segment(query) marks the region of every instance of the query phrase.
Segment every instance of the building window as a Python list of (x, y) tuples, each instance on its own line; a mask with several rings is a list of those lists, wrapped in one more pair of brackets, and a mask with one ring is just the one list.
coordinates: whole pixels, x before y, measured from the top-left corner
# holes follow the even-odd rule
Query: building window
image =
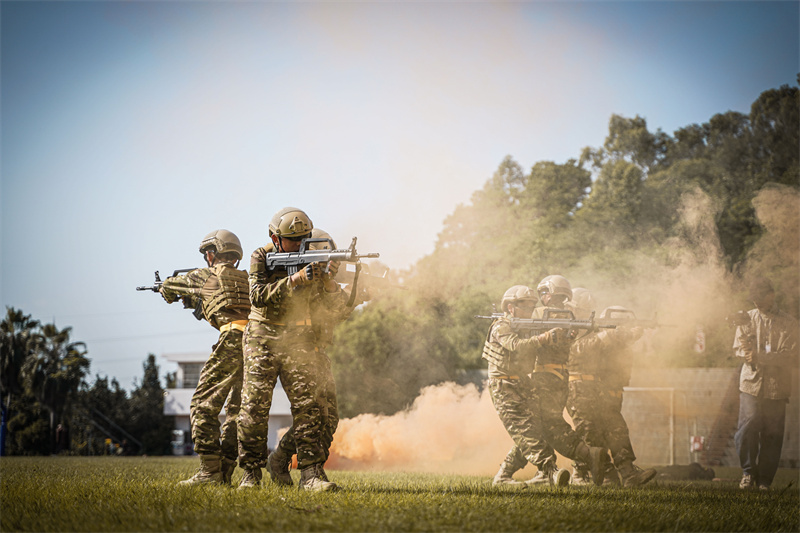
[(189, 389), (194, 389), (198, 386), (201, 371), (205, 363), (183, 363), (183, 382), (180, 388)]

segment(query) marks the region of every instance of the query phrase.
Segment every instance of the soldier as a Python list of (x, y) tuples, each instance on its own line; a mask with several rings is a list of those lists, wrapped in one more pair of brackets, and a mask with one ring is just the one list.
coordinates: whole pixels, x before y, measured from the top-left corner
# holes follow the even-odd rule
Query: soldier
[[(179, 483), (185, 485), (209, 483), (230, 483), (237, 456), (237, 438), (236, 419), (238, 415), (242, 382), (242, 336), (250, 309), (247, 273), (236, 268), (243, 255), (239, 239), (228, 230), (218, 230), (208, 234), (202, 241), (199, 249), (209, 267), (192, 270), (188, 274), (166, 278), (160, 288), (160, 292), (169, 304), (181, 299), (186, 308), (201, 308), (203, 317), (220, 332), (220, 336), (201, 372), (199, 382), (190, 402), (190, 417), (194, 450), (200, 457), (201, 467), (193, 477)], [(226, 420), (221, 431), (219, 415), (227, 399)]]
[(773, 286), (767, 278), (758, 278), (749, 286), (749, 297), (756, 307), (748, 312), (749, 324), (737, 327), (734, 345), (735, 354), (742, 359), (739, 384), (740, 400), (738, 428), (734, 438), (743, 473), (739, 488), (746, 489), (757, 486), (760, 490), (769, 490), (777, 469), (783, 443), (786, 405), (791, 393), (791, 373), (787, 370), (798, 366), (798, 323), (794, 318), (777, 308)]
[[(644, 334), (641, 328), (620, 326), (616, 328), (586, 333), (572, 344), (568, 363), (569, 377), (569, 392), (568, 409), (577, 432), (588, 445), (608, 447), (613, 461), (613, 467), (606, 471), (605, 479), (613, 483), (622, 484), (626, 487), (642, 486), (656, 476), (656, 471), (652, 469), (643, 470), (633, 464), (635, 458), (627, 425), (621, 413), (622, 401), (622, 390), (630, 378), (631, 358), (627, 348)], [(575, 287), (570, 307), (578, 319), (588, 319), (595, 310), (594, 298), (588, 290)], [(574, 462), (573, 484), (589, 484), (589, 473), (586, 465), (580, 462)], [(604, 311), (600, 318), (607, 318), (612, 309), (618, 317), (625, 310), (621, 308), (609, 308)], [(633, 316), (629, 311), (625, 316)]]
[[(339, 315), (332, 314), (331, 310), (316, 301), (310, 310), (312, 327), (317, 338), (317, 347), (323, 357), (319, 358), (326, 364), (319, 375), (331, 378), (320, 384), (322, 404), (322, 417), (323, 421), (322, 434), (323, 446), (325, 453), (323, 463), (327, 460), (335, 431), (338, 425), (338, 408), (335, 385), (329, 359), (325, 353), (325, 349), (332, 344), (334, 327), (341, 321), (346, 320), (356, 305), (364, 301), (349, 302)], [(283, 485), (294, 485), (290, 473), (292, 455), (297, 453), (294, 427), (291, 427), (283, 436), (274, 451), (269, 454), (266, 467), (273, 482)], [(329, 239), (328, 243), (310, 243), (310, 249), (321, 249), (336, 248), (336, 245), (328, 233), (318, 228), (312, 228), (311, 239)]]
[[(505, 427), (515, 444), (502, 464), (493, 481), (493, 485), (523, 485), (512, 478), (514, 472), (524, 466), (526, 460), (537, 466), (542, 471), (550, 472), (550, 459), (555, 469), (555, 457), (551, 448), (541, 440), (537, 427), (536, 405), (530, 373), (535, 364), (537, 354), (543, 347), (557, 344), (560, 330), (552, 330), (530, 338), (517, 333), (511, 327), (510, 318), (530, 318), (538, 298), (529, 287), (517, 284), (506, 291), (501, 302), (504, 316), (495, 320), (488, 333), (482, 356), (488, 363), (488, 385), (494, 405)], [(564, 484), (562, 476), (559, 484)]]
[(287, 207), (275, 214), (269, 226), (270, 244), (253, 251), (249, 276), (252, 308), (244, 338), (244, 383), (238, 429), (240, 466), (246, 470), (238, 488), (260, 486), (261, 470), (267, 463), (267, 424), (272, 395), (276, 382), (279, 377), (291, 403), (293, 419), (292, 430), (301, 474), (300, 489), (314, 491), (336, 490), (337, 486), (328, 480), (323, 468), (326, 458), (330, 427), (325, 411), (330, 402), (324, 398), (330, 392), (333, 381), (327, 356), (321, 351), (312, 313), (316, 308), (325, 309), (333, 316), (343, 315), (347, 297), (334, 279), (339, 263), (330, 262), (327, 269), (315, 262), (291, 275), (283, 268), (268, 269), (265, 260), (269, 252), (298, 252), (303, 240), (311, 234), (313, 225), (307, 214), (300, 209)]
[[(565, 457), (589, 465), (594, 483), (601, 486), (608, 463), (608, 450), (604, 447), (587, 445), (564, 419), (563, 412), (566, 405), (568, 392), (568, 375), (566, 365), (569, 355), (572, 338), (567, 338), (564, 330), (552, 331), (548, 334), (557, 335), (555, 339), (537, 352), (536, 362), (532, 375), (534, 415), (530, 434), (543, 443), (534, 454), (532, 463), (545, 461), (551, 453), (550, 447)], [(536, 309), (538, 319), (543, 317), (545, 308), (565, 309), (565, 304), (572, 296), (571, 285), (567, 279), (559, 275), (552, 275), (544, 278), (537, 286), (537, 292), (544, 307)], [(533, 484), (546, 480), (553, 475), (555, 464), (541, 471), (528, 483)]]

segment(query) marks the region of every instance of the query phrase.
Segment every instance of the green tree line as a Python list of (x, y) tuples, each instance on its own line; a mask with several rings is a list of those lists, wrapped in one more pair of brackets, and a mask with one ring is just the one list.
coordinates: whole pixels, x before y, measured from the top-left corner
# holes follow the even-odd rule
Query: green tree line
[(6, 316), (0, 324), (0, 399), (2, 406), (2, 428), (0, 432), (0, 452), (4, 455), (43, 455), (58, 453), (101, 455), (109, 452), (106, 442), (108, 438), (127, 454), (170, 454), (170, 439), (173, 419), (163, 415), (163, 392), (154, 355), (150, 354), (143, 365), (143, 377), (130, 394), (120, 387), (116, 379), (97, 376), (91, 385), (86, 380), (90, 365), (85, 343), (70, 341), (71, 328), (60, 329), (53, 324), (43, 324), (18, 309), (7, 308)]
[(588, 147), (564, 164), (541, 160), (526, 170), (508, 155), (468, 204), (457, 206), (444, 222), (433, 252), (399, 275), (407, 290), (381, 293), (336, 329), (336, 341), (330, 351), (343, 417), (365, 413), (391, 414), (408, 406), (423, 387), (449, 380), (459, 381), (483, 366), (480, 357), (488, 324), (473, 317), (488, 313), (506, 289), (515, 284), (535, 285), (548, 274), (563, 274), (576, 286), (589, 288), (607, 305), (631, 306), (641, 318), (675, 319), (677, 328), (659, 330), (650, 340), (642, 364), (696, 366), (733, 366), (730, 350), (732, 331), (725, 323), (726, 314), (747, 306), (745, 284), (755, 275), (768, 275), (776, 286), (782, 308), (798, 316), (798, 192), (800, 188), (800, 97), (797, 87), (786, 85), (762, 92), (747, 114), (730, 111), (714, 115), (707, 123), (688, 125), (669, 135), (659, 130), (651, 133), (644, 118), (610, 117), (608, 135), (601, 147)]

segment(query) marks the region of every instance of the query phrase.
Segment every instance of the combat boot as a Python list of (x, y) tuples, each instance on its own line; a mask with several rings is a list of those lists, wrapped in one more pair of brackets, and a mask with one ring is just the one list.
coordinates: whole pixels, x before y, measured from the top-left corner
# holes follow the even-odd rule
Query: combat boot
[(619, 468), (619, 472), (622, 479), (623, 486), (627, 488), (639, 486), (643, 485), (653, 479), (657, 473), (655, 469), (646, 469), (644, 470), (635, 465), (631, 462), (623, 463)]
[(607, 467), (605, 471), (603, 485), (606, 486), (621, 486), (621, 477), (616, 467), (612, 463), (608, 463)]
[(259, 467), (253, 468), (243, 468), (244, 472), (242, 479), (241, 479), (237, 489), (243, 489), (254, 488), (260, 486), (262, 477), (262, 473)]
[(232, 476), (235, 470), (236, 466), (236, 460), (223, 457), (221, 461), (221, 470), (223, 477), (223, 483), (227, 485), (232, 485)]
[(179, 482), (179, 485), (218, 484), (223, 483), (223, 474), (221, 470), (221, 463), (220, 456), (216, 455), (200, 455), (201, 464), (197, 472), (189, 479)]
[(571, 479), (571, 484), (578, 486), (590, 485), (591, 483), (590, 475), (588, 469), (585, 464), (573, 463), (573, 473)]
[(570, 475), (569, 471), (564, 469), (559, 469), (555, 467), (540, 469), (534, 477), (525, 482), (527, 485), (531, 486), (547, 484), (552, 486), (553, 485), (564, 487), (569, 485)]
[(605, 475), (605, 472), (610, 462), (607, 448), (601, 447), (592, 447), (582, 444), (582, 452), (579, 452), (579, 459), (588, 464), (590, 471), (592, 480), (596, 486), (602, 486)]
[(294, 484), (290, 474), (291, 458), (278, 447), (274, 452), (270, 453), (267, 460), (267, 470), (272, 481), (280, 485), (285, 485), (290, 486)]
[(513, 486), (520, 487), (525, 485), (525, 483), (513, 479), (513, 475), (515, 471), (514, 467), (507, 462), (505, 460), (501, 465), (499, 470), (492, 481), (493, 486)]
[(334, 483), (327, 480), (327, 477), (324, 471), (322, 463), (318, 463), (313, 465), (306, 467), (301, 470), (301, 476), (299, 486), (300, 489), (308, 491), (317, 492), (338, 490), (338, 486)]

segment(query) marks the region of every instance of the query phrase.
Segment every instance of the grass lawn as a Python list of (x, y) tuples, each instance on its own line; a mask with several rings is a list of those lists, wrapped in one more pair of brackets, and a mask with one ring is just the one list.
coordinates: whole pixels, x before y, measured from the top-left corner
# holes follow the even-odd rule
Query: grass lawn
[[(47, 457), (43, 458), (7, 457), (0, 459), (0, 531), (493, 531), (800, 531), (800, 497), (797, 470), (781, 470), (771, 492), (740, 491), (734, 481), (653, 482), (640, 489), (580, 487), (513, 490), (492, 488), (489, 477), (404, 473), (329, 471), (329, 477), (344, 488), (336, 493), (306, 494), (293, 487), (276, 487), (266, 479), (263, 488), (241, 491), (222, 486), (178, 487), (175, 483), (190, 476), (199, 463), (196, 458)], [(721, 470), (720, 477), (738, 478), (738, 469)], [(233, 481), (237, 483), (242, 473), (238, 469)]]

